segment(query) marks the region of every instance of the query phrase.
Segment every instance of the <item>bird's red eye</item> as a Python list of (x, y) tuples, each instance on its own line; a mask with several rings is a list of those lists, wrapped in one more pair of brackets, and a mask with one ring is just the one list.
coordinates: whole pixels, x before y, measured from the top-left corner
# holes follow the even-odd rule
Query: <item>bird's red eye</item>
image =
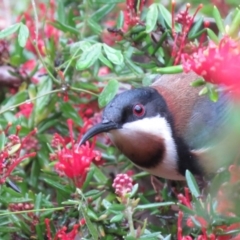
[(137, 115), (135, 116), (140, 117), (144, 115), (145, 111), (144, 106), (141, 104), (137, 104), (133, 107), (133, 111), (134, 115)]

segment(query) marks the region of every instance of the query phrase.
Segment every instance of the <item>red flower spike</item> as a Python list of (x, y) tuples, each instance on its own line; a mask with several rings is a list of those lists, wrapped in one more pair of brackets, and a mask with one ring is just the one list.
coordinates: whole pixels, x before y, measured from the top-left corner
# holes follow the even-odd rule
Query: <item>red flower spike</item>
[(65, 176), (70, 179), (74, 182), (75, 186), (80, 188), (84, 182), (92, 161), (101, 159), (101, 152), (94, 150), (95, 142), (90, 146), (89, 142), (79, 148), (75, 143), (73, 132), (73, 120), (67, 120), (68, 128), (69, 128), (70, 140), (71, 146), (67, 145), (65, 141), (62, 141), (62, 137), (59, 135), (57, 135), (60, 140), (61, 145), (58, 145), (57, 149), (55, 153), (56, 154), (55, 158), (59, 161), (55, 165), (55, 169), (61, 176)]
[(191, 55), (182, 54), (182, 59), (183, 67), (185, 72), (193, 71), (204, 78), (208, 82), (215, 84), (222, 84), (228, 86), (235, 87), (236, 91), (235, 93), (240, 91), (240, 77), (239, 72), (240, 58), (240, 54), (239, 47), (236, 42), (229, 37), (225, 36), (221, 40), (218, 46), (211, 42), (207, 48), (201, 48), (195, 53)]
[(20, 110), (17, 114), (16, 112), (16, 117), (24, 116), (24, 117), (28, 118), (30, 117), (33, 110), (34, 105), (33, 104), (32, 102), (28, 102), (28, 103), (21, 104), (19, 107)]
[[(184, 11), (182, 11), (176, 16), (175, 21), (182, 25), (182, 32), (177, 34), (175, 33), (175, 29), (173, 28), (172, 31), (172, 35), (174, 39), (174, 43), (172, 53), (171, 55), (174, 60), (174, 65), (180, 64), (179, 63), (181, 59), (181, 56), (184, 50), (184, 48), (186, 44), (186, 39), (189, 32), (194, 21), (194, 19), (199, 10), (204, 6), (201, 3), (198, 7), (195, 12), (193, 16), (190, 16), (188, 11), (191, 5), (189, 3), (187, 4), (186, 5), (186, 10)], [(172, 19), (174, 19), (174, 12), (172, 12)], [(172, 24), (172, 27), (175, 27), (174, 26), (174, 24)], [(172, 9), (174, 6), (173, 4)]]
[(137, 9), (137, 2), (139, 1), (131, 0), (126, 0), (126, 4), (127, 6), (125, 11), (124, 12), (124, 21), (123, 32), (127, 32), (129, 29), (130, 28), (140, 23), (140, 14), (142, 10), (145, 3), (145, 0), (140, 0), (139, 9)]
[(71, 240), (75, 239), (78, 234), (78, 232), (79, 224), (75, 224), (70, 232), (67, 233), (67, 227), (65, 226), (58, 230), (54, 237), (55, 238), (52, 238), (51, 233), (50, 224), (50, 220), (48, 219), (44, 219), (46, 227), (47, 235), (48, 240)]
[(181, 211), (180, 210), (178, 214), (177, 229), (177, 235), (178, 239), (182, 239), (182, 227), (181, 227), (183, 216), (183, 212)]
[[(25, 148), (24, 146), (25, 140), (32, 136), (36, 134), (36, 129), (31, 132), (25, 137), (21, 139), (18, 135), (21, 128), (22, 127), (18, 126), (16, 128), (16, 134), (12, 134), (8, 136), (7, 137), (8, 142), (6, 143), (5, 144), (3, 148), (0, 152), (0, 184), (1, 184), (5, 183), (6, 179), (10, 176), (12, 172), (24, 159), (36, 156), (36, 152), (32, 152), (28, 153)], [(4, 131), (5, 135), (7, 135), (11, 124), (9, 123)], [(24, 155), (22, 154), (24, 151)]]

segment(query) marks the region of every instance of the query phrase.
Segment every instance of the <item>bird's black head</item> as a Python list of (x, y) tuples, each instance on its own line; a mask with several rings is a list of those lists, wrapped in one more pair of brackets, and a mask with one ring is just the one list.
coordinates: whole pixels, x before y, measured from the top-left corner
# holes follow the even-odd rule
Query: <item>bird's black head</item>
[(163, 98), (156, 89), (149, 87), (140, 88), (126, 91), (116, 96), (106, 107), (103, 112), (102, 122), (96, 125), (87, 132), (83, 137), (80, 144), (82, 144), (92, 137), (100, 133), (104, 132), (108, 132), (115, 129), (121, 129), (125, 123), (129, 123), (146, 118), (150, 118), (159, 115), (165, 118), (170, 123), (170, 117), (165, 100)]

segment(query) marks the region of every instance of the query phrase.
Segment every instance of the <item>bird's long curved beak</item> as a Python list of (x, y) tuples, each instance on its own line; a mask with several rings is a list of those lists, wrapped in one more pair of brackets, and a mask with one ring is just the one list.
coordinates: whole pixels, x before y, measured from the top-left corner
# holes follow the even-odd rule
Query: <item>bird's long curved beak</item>
[(118, 124), (115, 123), (110, 121), (103, 121), (103, 122), (96, 125), (89, 129), (84, 135), (81, 140), (79, 144), (79, 146), (83, 144), (88, 140), (94, 136), (100, 133), (107, 132), (114, 129), (118, 129), (119, 128)]

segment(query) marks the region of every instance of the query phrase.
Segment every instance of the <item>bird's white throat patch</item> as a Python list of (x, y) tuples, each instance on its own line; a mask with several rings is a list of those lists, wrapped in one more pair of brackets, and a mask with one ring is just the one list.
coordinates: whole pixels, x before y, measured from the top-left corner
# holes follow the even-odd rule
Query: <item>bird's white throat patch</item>
[(160, 164), (153, 168), (145, 169), (152, 174), (161, 177), (169, 179), (178, 180), (184, 179), (184, 177), (178, 173), (177, 168), (177, 164), (178, 158), (176, 146), (175, 142), (172, 135), (172, 131), (170, 126), (166, 119), (158, 115), (154, 117), (144, 118), (136, 121), (130, 122), (124, 124), (121, 129), (115, 130), (110, 132), (110, 136), (114, 143), (119, 137), (124, 142), (124, 138), (133, 141), (137, 144), (139, 141), (139, 148), (145, 148), (140, 143), (143, 141), (138, 137), (140, 136), (144, 139), (144, 134), (153, 135), (153, 142), (155, 138), (160, 138), (164, 141), (165, 152), (164, 156)]

